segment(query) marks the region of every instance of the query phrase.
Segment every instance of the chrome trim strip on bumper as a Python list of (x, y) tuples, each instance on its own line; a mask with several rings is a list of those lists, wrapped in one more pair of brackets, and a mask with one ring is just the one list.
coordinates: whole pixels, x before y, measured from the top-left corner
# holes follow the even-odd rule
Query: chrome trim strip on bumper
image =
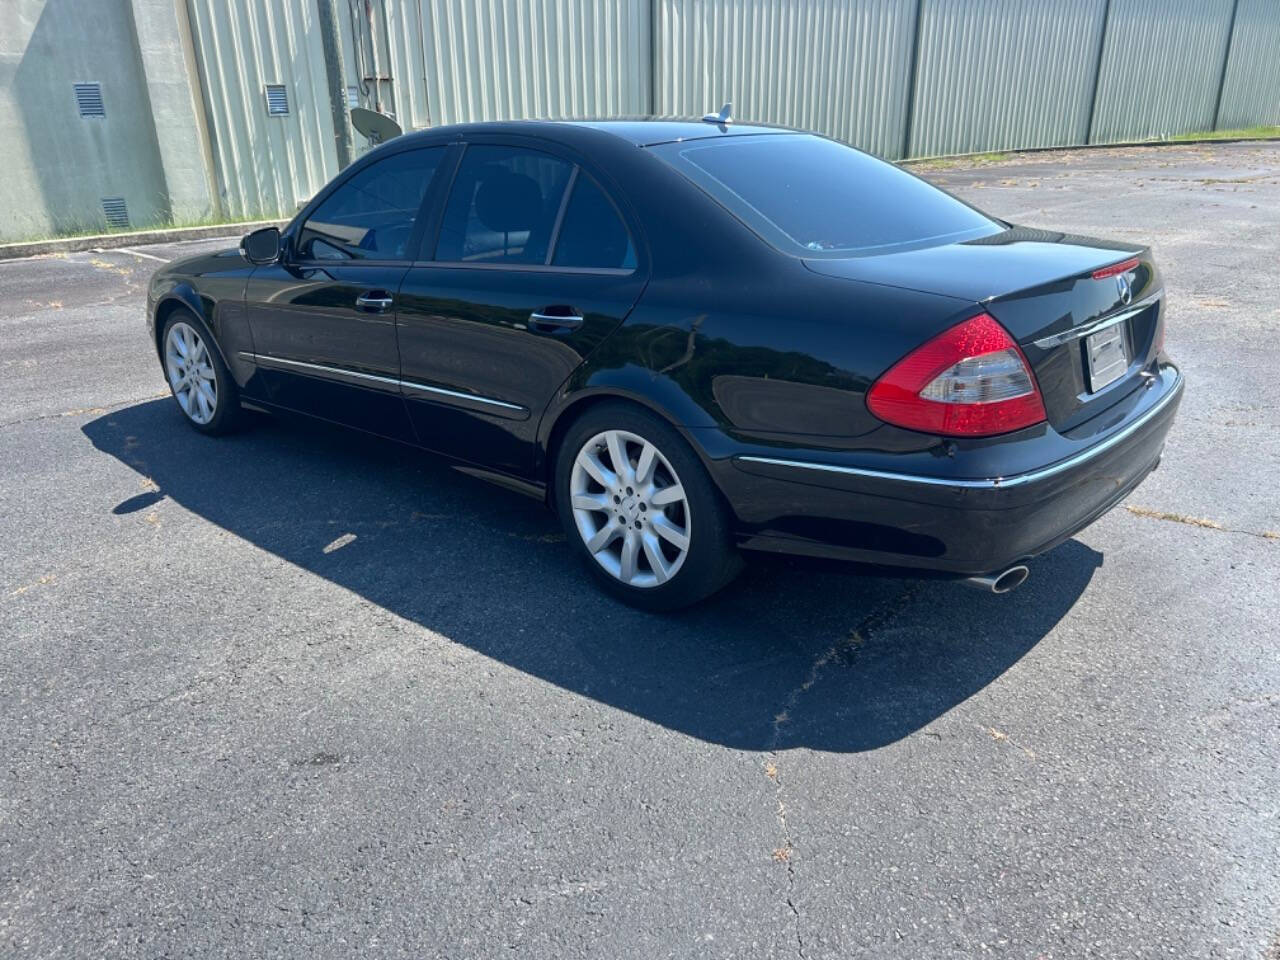
[(241, 359), (265, 366), (281, 366), (325, 373), (351, 379), (395, 386), (404, 390), (468, 401), (527, 414), (527, 410), (523, 406), (483, 396), (464, 393), (404, 380), (324, 365), (241, 351), (237, 354)]
[(1154, 418), (1182, 393), (1184, 378), (1179, 374), (1174, 384), (1160, 400), (1136, 420), (1106, 439), (1058, 463), (1033, 471), (1012, 476), (983, 479), (950, 479), (827, 464), (753, 456), (742, 456), (734, 459), (741, 461), (847, 475), (941, 487), (967, 489), (1003, 489), (1033, 483), (1069, 470), (1109, 450), (1133, 434)]
[(1033, 341), (1034, 346), (1041, 349), (1050, 349), (1097, 332), (1130, 319), (1160, 300), (1163, 296), (1163, 289), (1131, 305), (1120, 313)]

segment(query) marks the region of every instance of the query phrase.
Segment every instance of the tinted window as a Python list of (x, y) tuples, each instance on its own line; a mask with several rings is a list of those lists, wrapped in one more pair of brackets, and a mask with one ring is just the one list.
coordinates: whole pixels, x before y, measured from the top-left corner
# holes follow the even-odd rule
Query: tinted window
[(380, 160), (356, 174), (327, 197), (307, 220), (301, 233), (299, 249), (303, 258), (348, 260), (352, 259), (409, 260), (408, 245), (424, 194), (443, 155), (444, 147), (403, 152)]
[(760, 135), (662, 145), (654, 151), (703, 188), (780, 250), (807, 256), (842, 256), (883, 253), (899, 249), (972, 239), (1000, 232), (1001, 226), (975, 210), (895, 166), (835, 142), (811, 135)]
[(574, 183), (573, 189), (560, 229), (552, 262), (559, 266), (591, 268), (635, 268), (635, 257), (629, 236), (614, 206), (596, 184), (585, 174), (580, 172)]
[(435, 256), (440, 261), (488, 263), (545, 264), (552, 232), (572, 166), (550, 155), (522, 148), (480, 145), (468, 147), (460, 164), (447, 205)]

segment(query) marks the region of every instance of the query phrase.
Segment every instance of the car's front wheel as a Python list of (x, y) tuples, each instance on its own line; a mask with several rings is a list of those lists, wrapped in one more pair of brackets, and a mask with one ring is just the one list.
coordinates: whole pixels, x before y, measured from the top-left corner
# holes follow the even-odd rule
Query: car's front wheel
[(164, 371), (175, 400), (188, 423), (201, 432), (212, 434), (221, 434), (229, 431), (237, 424), (240, 408), (236, 385), (216, 349), (206, 328), (195, 315), (184, 309), (177, 309), (166, 319), (161, 340)]
[(570, 540), (582, 554), (589, 569), (609, 592), (633, 605), (650, 610), (669, 610), (695, 603), (726, 585), (739, 571), (742, 563), (733, 545), (728, 512), (700, 460), (672, 427), (648, 412), (631, 405), (611, 402), (590, 409), (570, 427), (559, 448), (555, 476), (556, 506)]

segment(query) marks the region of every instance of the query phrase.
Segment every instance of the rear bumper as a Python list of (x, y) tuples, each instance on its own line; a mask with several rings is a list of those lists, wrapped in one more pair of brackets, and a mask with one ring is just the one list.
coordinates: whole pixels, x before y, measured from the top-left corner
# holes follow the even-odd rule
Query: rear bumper
[[(962, 575), (987, 574), (1051, 549), (1105, 513), (1142, 482), (1158, 463), (1183, 392), (1182, 376), (1172, 364), (1163, 366), (1150, 387), (1098, 419), (1112, 422), (1092, 425), (1074, 453), (1052, 463), (1000, 477), (947, 477), (867, 468), (848, 461), (791, 458), (784, 452), (738, 454), (720, 462), (715, 473), (740, 521), (740, 544), (746, 548), (844, 559)], [(1054, 437), (1058, 446), (1072, 438)]]

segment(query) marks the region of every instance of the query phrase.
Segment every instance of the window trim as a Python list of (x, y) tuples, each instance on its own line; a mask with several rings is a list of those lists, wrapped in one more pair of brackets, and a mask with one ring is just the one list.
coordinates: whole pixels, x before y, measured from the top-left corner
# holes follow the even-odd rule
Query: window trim
[(548, 250), (543, 264), (549, 266), (553, 263), (554, 255), (557, 249), (561, 230), (578, 178), (580, 167), (574, 163), (564, 189), (561, 200), (548, 242)]
[(633, 276), (639, 268), (609, 268), (573, 267), (544, 264), (475, 263), (463, 261), (420, 260), (412, 262), (411, 266), (415, 268), (425, 267), (429, 268), (548, 273), (586, 275)]
[[(578, 275), (634, 276), (648, 269), (634, 227), (611, 192), (575, 157), (557, 149), (558, 144), (543, 139), (496, 135), (479, 135), (454, 144), (459, 147), (447, 186), (442, 187), (439, 205), (434, 209), (430, 226), (432, 241), (428, 249), (425, 234), (419, 247), (420, 259), (413, 262), (412, 266), (516, 272), (558, 273)], [(445, 211), (467, 148), (481, 146), (502, 146), (547, 154), (570, 165), (572, 169), (566, 184), (557, 216), (548, 244), (548, 253), (543, 263), (481, 263), (466, 261), (442, 260), (436, 258)], [(559, 235), (579, 175), (587, 176), (611, 205), (626, 232), (636, 259), (636, 266), (629, 268), (568, 267), (551, 263), (558, 247)]]

